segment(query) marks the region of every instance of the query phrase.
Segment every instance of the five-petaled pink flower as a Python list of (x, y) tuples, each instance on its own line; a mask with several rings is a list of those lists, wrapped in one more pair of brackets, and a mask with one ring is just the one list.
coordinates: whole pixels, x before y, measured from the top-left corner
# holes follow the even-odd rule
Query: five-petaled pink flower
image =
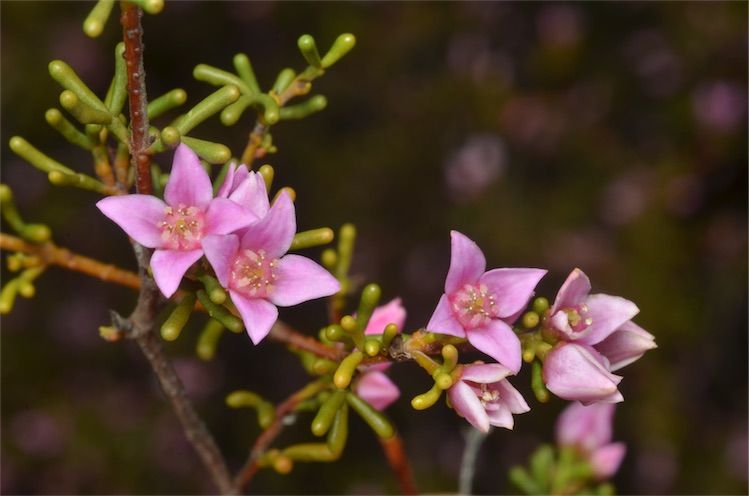
[(212, 234), (228, 234), (246, 226), (257, 219), (254, 214), (231, 200), (224, 198), (214, 198), (210, 178), (201, 165), (196, 154), (182, 143), (175, 151), (170, 177), (164, 191), (164, 201), (152, 195), (135, 194), (109, 197), (98, 201), (97, 206), (101, 212), (115, 222), (132, 238), (143, 246), (155, 249), (150, 262), (155, 282), (166, 297), (170, 297), (177, 289), (185, 273), (203, 254), (201, 243), (205, 236)]
[[(368, 366), (362, 369), (360, 376), (353, 386), (354, 392), (378, 410), (383, 410), (399, 398), (400, 392), (398, 388), (384, 372), (392, 364), (388, 363), (382, 363)], [(364, 331), (365, 335), (382, 334), (385, 327), (389, 324), (395, 324), (401, 332), (406, 318), (406, 311), (401, 302), (401, 298), (395, 298), (386, 304), (375, 308)]]
[(467, 338), (474, 347), (490, 356), (508, 368), (513, 373), (517, 373), (521, 365), (521, 349), (520, 342), (510, 325), (524, 308), (532, 295), (535, 287), (546, 271), (541, 269), (523, 268), (510, 268), (494, 269), (487, 272), (484, 254), (474, 242), (458, 231), (451, 231), (452, 250), (450, 267), (445, 282), (445, 290), (427, 326), (428, 331)]
[(283, 191), (263, 218), (244, 229), (242, 236), (232, 234), (207, 236), (202, 240), (205, 254), (222, 286), (228, 289), (232, 300), (243, 319), (247, 331), (254, 344), (258, 344), (270, 331), (278, 316), (277, 306), (290, 306), (313, 299), (331, 295), (339, 291), (340, 283), (322, 267), (308, 258), (296, 255), (286, 255), (296, 231), (295, 208), (288, 194)]
[(490, 425), (512, 429), (514, 425), (513, 414), (525, 413), (530, 409), (523, 397), (509, 382), (506, 377), (513, 374), (511, 370), (500, 364), (477, 364), (463, 366), (460, 379), (447, 391), (450, 402), (455, 410), (477, 429), (483, 432), (488, 432)]
[(562, 446), (574, 447), (591, 465), (594, 474), (598, 480), (606, 479), (614, 475), (619, 467), (626, 452), (626, 446), (620, 442), (611, 444), (612, 434), (612, 424), (615, 408), (614, 404), (598, 403), (586, 406), (576, 402), (569, 405), (560, 415), (556, 424), (556, 436), (558, 444)]
[[(624, 400), (617, 387), (622, 378), (611, 373), (612, 365), (604, 354), (609, 355), (616, 361), (617, 368), (640, 357), (648, 347), (654, 347), (653, 337), (629, 322), (639, 311), (635, 304), (624, 298), (602, 294), (589, 294), (591, 287), (588, 277), (579, 269), (574, 269), (560, 289), (554, 303), (544, 320), (545, 331), (550, 332), (559, 341), (544, 358), (543, 375), (547, 388), (561, 398), (589, 403), (594, 402), (615, 403)], [(615, 341), (603, 342), (610, 337)]]

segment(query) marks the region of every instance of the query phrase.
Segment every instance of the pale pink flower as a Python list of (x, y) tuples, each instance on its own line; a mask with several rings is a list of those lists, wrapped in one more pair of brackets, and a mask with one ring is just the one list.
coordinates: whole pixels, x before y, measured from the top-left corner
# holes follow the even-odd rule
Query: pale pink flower
[(228, 198), (238, 204), (246, 208), (251, 212), (259, 219), (264, 217), (267, 213), (270, 207), (268, 195), (264, 179), (260, 174), (254, 171), (249, 171), (246, 165), (241, 165), (238, 167), (232, 163), (229, 168), (223, 182), (218, 191), (217, 197)]
[(541, 269), (521, 268), (510, 268), (494, 269), (487, 272), (484, 254), (474, 242), (458, 231), (451, 231), (452, 250), (450, 267), (445, 282), (445, 290), (427, 326), (428, 331), (466, 338), (475, 347), (509, 368), (512, 373), (517, 373), (521, 365), (521, 349), (520, 342), (510, 325), (524, 309), (533, 293), (535, 287), (546, 271)]
[(623, 324), (615, 331), (606, 338), (593, 347), (609, 361), (611, 371), (615, 371), (638, 360), (647, 351), (651, 349), (657, 348), (654, 336), (643, 329), (632, 321), (628, 321)]
[(366, 369), (355, 383), (353, 387), (354, 392), (376, 409), (382, 411), (399, 398), (400, 392), (397, 386), (382, 371), (382, 367), (372, 366)]
[(212, 235), (204, 238), (203, 245), (207, 259), (212, 266), (221, 285), (229, 290), (230, 297), (237, 308), (253, 343), (257, 344), (269, 333), (278, 316), (277, 306), (286, 307), (313, 299), (331, 295), (339, 291), (340, 287), (338, 280), (322, 267), (308, 258), (297, 255), (286, 255), (296, 231), (295, 208), (288, 194), (283, 191), (263, 218), (247, 227), (241, 237), (237, 235)]
[[(385, 363), (372, 365), (362, 369), (360, 377), (354, 386), (354, 392), (378, 410), (383, 410), (399, 398), (400, 392), (398, 388), (383, 372), (390, 367), (391, 363)], [(364, 331), (365, 335), (382, 334), (385, 327), (389, 324), (395, 324), (400, 332), (405, 324), (406, 312), (400, 298), (396, 298), (385, 304), (375, 308)]]
[(246, 226), (257, 219), (256, 215), (227, 198), (214, 198), (210, 178), (201, 165), (196, 154), (185, 145), (180, 144), (175, 152), (170, 176), (164, 191), (164, 201), (154, 196), (139, 194), (107, 197), (96, 203), (101, 212), (115, 222), (135, 241), (148, 248), (155, 248), (150, 262), (155, 282), (166, 297), (172, 296), (177, 289), (185, 273), (203, 254), (201, 243), (205, 236), (213, 234), (228, 234)]
[(375, 308), (364, 331), (364, 335), (382, 334), (385, 327), (389, 324), (395, 324), (398, 328), (399, 332), (401, 332), (405, 323), (406, 315), (406, 311), (400, 298), (395, 298), (384, 305), (379, 306)]
[(447, 392), (451, 404), (455, 410), (477, 429), (483, 432), (488, 432), (490, 425), (512, 429), (514, 425), (513, 414), (520, 414), (531, 410), (522, 396), (505, 378), (513, 373), (510, 369), (500, 364), (478, 364), (463, 366), (460, 379), (449, 388)]
[(576, 402), (569, 405), (560, 415), (556, 424), (556, 437), (559, 445), (573, 447), (577, 449), (589, 462), (597, 479), (605, 479), (614, 475), (619, 467), (626, 452), (626, 447), (624, 443), (611, 443), (612, 437), (612, 426), (615, 404), (598, 403), (587, 406)]
[[(631, 329), (628, 323), (639, 311), (635, 304), (624, 298), (602, 294), (589, 294), (591, 288), (589, 278), (579, 269), (574, 269), (560, 289), (554, 303), (544, 320), (545, 331), (552, 333), (559, 341), (544, 359), (543, 377), (548, 389), (561, 398), (589, 403), (598, 401), (609, 403), (621, 402), (623, 398), (617, 387), (622, 378), (611, 373), (611, 363), (602, 352), (615, 358), (619, 367), (632, 361), (644, 353), (643, 342), (633, 344), (630, 334), (620, 334), (614, 342), (601, 343), (620, 329), (626, 333)], [(636, 331), (636, 338), (644, 339), (643, 335)], [(595, 348), (602, 346), (601, 351)]]

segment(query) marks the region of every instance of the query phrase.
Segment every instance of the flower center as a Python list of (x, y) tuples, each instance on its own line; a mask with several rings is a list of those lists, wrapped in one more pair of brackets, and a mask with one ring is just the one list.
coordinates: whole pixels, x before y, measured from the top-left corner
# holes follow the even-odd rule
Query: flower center
[(254, 251), (247, 249), (240, 252), (234, 260), (232, 264), (230, 278), (230, 286), (234, 289), (249, 297), (266, 297), (272, 292), (279, 260), (275, 258), (268, 257), (264, 250)]
[(489, 292), (488, 288), (484, 285), (473, 285), (467, 284), (452, 296), (452, 307), (460, 323), (467, 329), (471, 329), (486, 325), (494, 318), (498, 318), (498, 311), (495, 296)]
[(573, 307), (562, 309), (567, 315), (569, 325), (574, 332), (581, 332), (588, 328), (593, 323), (593, 319), (588, 314), (589, 310), (588, 306), (584, 304), (580, 304)]
[(168, 205), (165, 209), (165, 216), (158, 226), (162, 229), (161, 236), (166, 248), (176, 250), (192, 250), (200, 247), (200, 241), (204, 233), (204, 215), (202, 211), (196, 207), (180, 204), (176, 209)]

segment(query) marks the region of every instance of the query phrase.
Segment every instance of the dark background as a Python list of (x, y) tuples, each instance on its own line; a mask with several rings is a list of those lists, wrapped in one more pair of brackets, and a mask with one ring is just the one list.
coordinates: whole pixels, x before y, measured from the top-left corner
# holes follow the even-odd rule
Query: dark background
[[(485, 250), (490, 267), (527, 266), (550, 268), (538, 291), (551, 298), (572, 267), (583, 267), (598, 291), (632, 298), (642, 310), (636, 321), (656, 336), (659, 348), (623, 371), (624, 402), (618, 406), (615, 439), (627, 442), (629, 452), (615, 482), (621, 493), (747, 493), (747, 6), (746, 2), (675, 3), (264, 3), (168, 2), (163, 14), (144, 17), (149, 96), (183, 86), (192, 105), (214, 89), (191, 78), (192, 68), (200, 62), (230, 69), (233, 53), (249, 54), (265, 89), (282, 67), (305, 65), (295, 46), (298, 35), (310, 32), (324, 51), (341, 31), (357, 35), (357, 48), (314, 86), (329, 99), (328, 109), (303, 121), (279, 124), (273, 133), (280, 152), (267, 160), (276, 168), (276, 184), (296, 188), (299, 229), (356, 222), (360, 233), (353, 272), (382, 285), (385, 298), (403, 297), (411, 329), (425, 324), (438, 299), (449, 260), (449, 228), (467, 233)], [(2, 493), (182, 493), (212, 490), (143, 360), (132, 343), (110, 344), (98, 338), (97, 327), (107, 322), (109, 307), (127, 313), (135, 303), (132, 292), (53, 267), (40, 279), (34, 300), (20, 300), (2, 323)], [(45, 177), (11, 154), (6, 143), (18, 133), (53, 157), (81, 171), (91, 172), (88, 154), (71, 146), (44, 123), (44, 110), (57, 104), (59, 89), (45, 69), (53, 58), (64, 59), (102, 96), (112, 75), (112, 50), (121, 33), (111, 18), (100, 40), (88, 40), (79, 29), (92, 3), (2, 2), (2, 181), (12, 187), (25, 218), (50, 224), (59, 245), (130, 268), (135, 267), (124, 234), (95, 210), (93, 194), (50, 187)], [(304, 383), (305, 375), (295, 359), (273, 342), (254, 347), (244, 335), (225, 336), (215, 362), (201, 363), (192, 352), (200, 318), (167, 348), (198, 407), (235, 469), (259, 431), (251, 412), (225, 409), (222, 397), (235, 388), (250, 388), (277, 402)], [(442, 403), (424, 412), (411, 411), (408, 399), (429, 387), (429, 379), (411, 364), (392, 368), (404, 397), (391, 409), (423, 491), (455, 492), (465, 423)], [(290, 476), (261, 472), (250, 489), (267, 493), (377, 493), (396, 489), (375, 437), (356, 419), (342, 462), (330, 464), (298, 464)], [(517, 417), (515, 431), (495, 430), (481, 452), (475, 487), (481, 493), (513, 492), (506, 479), (507, 467), (524, 461), (538, 443), (552, 440), (553, 420), (564, 403), (556, 399), (544, 406), (532, 399), (526, 370), (514, 382), (528, 399), (533, 411)], [(240, 154), (253, 121), (248, 113), (235, 127), (224, 128), (215, 117), (192, 135), (223, 142)], [(311, 334), (325, 324), (323, 304), (315, 302), (281, 312), (283, 318)], [(311, 438), (305, 417), (279, 440), (279, 446)], [(166, 168), (172, 159), (166, 153), (157, 159)]]

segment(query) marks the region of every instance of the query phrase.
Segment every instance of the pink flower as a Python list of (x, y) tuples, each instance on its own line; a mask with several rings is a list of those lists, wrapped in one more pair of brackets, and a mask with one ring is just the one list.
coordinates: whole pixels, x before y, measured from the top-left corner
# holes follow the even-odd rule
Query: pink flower
[(375, 308), (364, 331), (364, 335), (378, 334), (382, 334), (385, 327), (389, 324), (395, 324), (398, 328), (399, 332), (402, 331), (406, 317), (406, 311), (403, 306), (400, 298), (396, 298), (385, 304)]
[(428, 331), (467, 338), (474, 347), (492, 357), (515, 373), (521, 368), (521, 350), (520, 341), (509, 325), (525, 307), (536, 285), (546, 272), (545, 270), (524, 268), (510, 269), (506, 268), (487, 271), (484, 254), (474, 242), (458, 231), (451, 231), (452, 250), (450, 267), (445, 281), (445, 290), (427, 326)]
[(514, 425), (512, 414), (521, 414), (530, 410), (522, 395), (510, 384), (506, 377), (513, 374), (511, 370), (500, 364), (478, 364), (464, 366), (459, 380), (447, 391), (450, 402), (457, 413), (466, 418), (474, 427), (483, 432), (488, 432), (490, 425), (512, 429)]
[(254, 171), (248, 171), (247, 166), (243, 165), (238, 167), (234, 164), (230, 164), (229, 168), (223, 182), (218, 191), (217, 197), (228, 198), (238, 204), (246, 208), (251, 212), (259, 219), (264, 217), (267, 213), (270, 207), (266, 186), (263, 177), (258, 173)]
[(597, 479), (605, 479), (614, 475), (618, 468), (626, 452), (626, 446), (622, 443), (611, 443), (612, 435), (612, 422), (615, 408), (613, 404), (598, 403), (586, 406), (576, 402), (571, 404), (562, 412), (557, 421), (556, 428), (557, 443), (562, 446), (568, 446), (576, 448), (590, 463)]
[[(560, 289), (554, 303), (544, 320), (545, 330), (552, 333), (560, 341), (545, 357), (543, 370), (544, 380), (549, 390), (561, 398), (580, 401), (584, 403), (597, 402), (615, 403), (624, 400), (617, 387), (622, 378), (611, 373), (611, 364), (602, 351), (616, 359), (618, 367), (623, 366), (627, 360), (632, 361), (644, 353), (642, 341), (643, 337), (638, 331), (635, 337), (641, 341), (633, 344), (629, 322), (639, 311), (635, 304), (624, 298), (602, 294), (589, 294), (591, 287), (588, 277), (579, 269), (574, 269)], [(601, 343), (617, 331), (624, 332), (607, 344)], [(595, 348), (602, 346), (601, 351)]]
[(606, 357), (610, 364), (610, 370), (615, 371), (639, 359), (647, 351), (657, 347), (653, 336), (632, 321), (627, 321), (606, 338), (594, 346), (597, 351)]
[[(354, 386), (354, 392), (378, 410), (383, 410), (400, 397), (400, 390), (383, 372), (390, 367), (391, 363), (387, 362), (370, 366), (363, 368), (359, 379)], [(395, 298), (386, 304), (375, 308), (364, 331), (365, 335), (382, 334), (385, 327), (393, 322), (401, 332), (406, 318), (406, 311), (401, 302), (401, 298)]]
[(399, 398), (400, 392), (397, 386), (382, 372), (380, 367), (376, 366), (372, 366), (362, 373), (353, 388), (355, 393), (370, 404), (376, 409), (382, 411)]
[(170, 297), (177, 289), (187, 269), (202, 257), (203, 251), (201, 243), (205, 236), (213, 234), (228, 234), (246, 226), (256, 220), (256, 216), (236, 203), (225, 198), (214, 198), (210, 178), (202, 167), (196, 154), (182, 143), (176, 148), (170, 177), (164, 191), (164, 201), (152, 195), (135, 194), (109, 197), (98, 201), (97, 206), (101, 212), (121, 227), (130, 237), (143, 246), (155, 249), (150, 262), (155, 282), (166, 297)]
[(331, 295), (339, 291), (341, 285), (329, 272), (308, 258), (296, 255), (286, 255), (296, 231), (295, 208), (289, 196), (284, 192), (278, 198), (265, 216), (245, 229), (241, 237), (235, 234), (206, 236), (203, 241), (206, 257), (212, 266), (221, 285), (229, 290), (230, 297), (237, 308), (253, 343), (258, 344), (270, 331), (278, 316), (277, 306), (292, 306), (308, 300)]

